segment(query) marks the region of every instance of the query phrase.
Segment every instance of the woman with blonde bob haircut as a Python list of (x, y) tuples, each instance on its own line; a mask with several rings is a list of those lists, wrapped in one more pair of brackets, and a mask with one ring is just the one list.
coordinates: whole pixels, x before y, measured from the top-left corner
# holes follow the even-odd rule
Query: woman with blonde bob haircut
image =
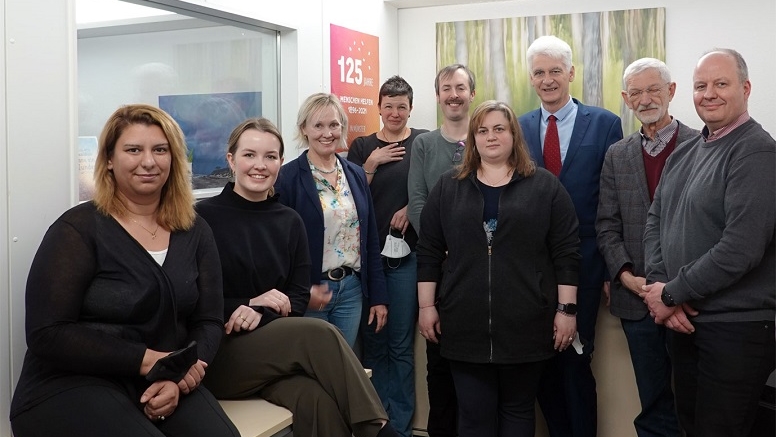
[[(570, 346), (576, 330), (576, 322), (570, 306), (568, 312), (556, 312), (557, 303), (576, 303), (579, 258), (576, 214), (571, 199), (557, 178), (531, 161), (520, 127), (512, 110), (503, 102), (487, 101), (476, 107), (470, 120), (463, 165), (442, 175), (430, 193), (421, 216), (422, 233), (418, 245), (418, 291), (420, 332), (428, 341), (436, 342), (444, 327), (444, 340), (441, 344), (441, 356), (449, 360), (459, 404), (458, 436), (534, 437), (535, 425), (534, 403), (545, 360)], [(432, 300), (441, 277), (438, 311)]]
[(126, 105), (113, 112), (101, 134), (95, 172), (96, 198), (65, 211), (47, 230), (30, 268), (26, 290), (26, 324), (28, 349), (11, 406), (11, 425), (15, 436), (75, 436), (236, 437), (240, 435), (209, 390), (200, 386), (208, 364), (215, 358), (223, 333), (223, 302), (221, 269), (216, 244), (209, 226), (193, 212), (193, 198), (185, 164), (186, 148), (182, 131), (167, 113), (147, 105)]
[(389, 298), (380, 254), (381, 250), (376, 217), (368, 181), (363, 168), (338, 156), (337, 152), (345, 148), (348, 129), (347, 115), (335, 94), (317, 93), (306, 98), (299, 110), (297, 121), (297, 137), (307, 149), (298, 157), (282, 167), (276, 185), (280, 202), (292, 208), (302, 217), (307, 234), (312, 267), (310, 275), (310, 298), (305, 316), (325, 320), (340, 328), (351, 349), (355, 345), (363, 310), (369, 330), (380, 332), (387, 320)]

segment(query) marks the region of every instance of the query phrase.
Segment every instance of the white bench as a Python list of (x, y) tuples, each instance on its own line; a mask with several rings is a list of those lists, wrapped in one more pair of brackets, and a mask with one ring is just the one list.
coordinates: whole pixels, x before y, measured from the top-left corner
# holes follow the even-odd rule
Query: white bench
[[(283, 437), (292, 435), (293, 415), (288, 409), (278, 406), (260, 398), (250, 398), (238, 400), (220, 400), (220, 404), (239, 431), (242, 437)], [(364, 369), (370, 378), (372, 374), (371, 369)]]
[(259, 398), (237, 400), (220, 400), (220, 404), (239, 431), (242, 437), (275, 437), (290, 436), (292, 432), (292, 414), (288, 409), (281, 407)]

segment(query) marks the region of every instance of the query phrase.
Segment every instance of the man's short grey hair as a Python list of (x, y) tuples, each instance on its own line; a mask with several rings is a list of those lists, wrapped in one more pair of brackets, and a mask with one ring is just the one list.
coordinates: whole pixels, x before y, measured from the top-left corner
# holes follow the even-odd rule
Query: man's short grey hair
[(633, 76), (650, 69), (657, 70), (662, 81), (666, 83), (671, 83), (671, 75), (670, 71), (665, 63), (659, 59), (646, 57), (636, 60), (626, 67), (623, 76), (623, 83), (624, 87), (627, 87), (627, 81)]
[(553, 59), (561, 60), (566, 71), (570, 71), (572, 64), (572, 50), (568, 43), (553, 35), (547, 35), (536, 38), (526, 51), (526, 58), (529, 72), (533, 70), (533, 60), (538, 55), (542, 55), (547, 56)]

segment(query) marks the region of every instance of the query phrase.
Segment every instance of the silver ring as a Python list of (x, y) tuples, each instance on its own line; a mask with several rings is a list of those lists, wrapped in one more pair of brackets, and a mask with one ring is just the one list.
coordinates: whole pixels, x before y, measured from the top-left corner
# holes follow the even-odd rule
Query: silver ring
[(569, 342), (572, 342), (574, 338), (575, 337), (569, 337)]
[(162, 416), (158, 416), (158, 420), (163, 421), (165, 420), (165, 416), (161, 415)]

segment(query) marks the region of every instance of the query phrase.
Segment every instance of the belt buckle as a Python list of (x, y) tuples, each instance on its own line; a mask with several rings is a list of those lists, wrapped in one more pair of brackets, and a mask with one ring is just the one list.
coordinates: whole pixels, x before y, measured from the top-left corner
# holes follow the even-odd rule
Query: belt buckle
[[(345, 269), (341, 267), (337, 267), (337, 268), (332, 269), (327, 272), (327, 276), (329, 280), (337, 282), (341, 281), (346, 275)], [(333, 272), (337, 272), (340, 274), (334, 277)]]

